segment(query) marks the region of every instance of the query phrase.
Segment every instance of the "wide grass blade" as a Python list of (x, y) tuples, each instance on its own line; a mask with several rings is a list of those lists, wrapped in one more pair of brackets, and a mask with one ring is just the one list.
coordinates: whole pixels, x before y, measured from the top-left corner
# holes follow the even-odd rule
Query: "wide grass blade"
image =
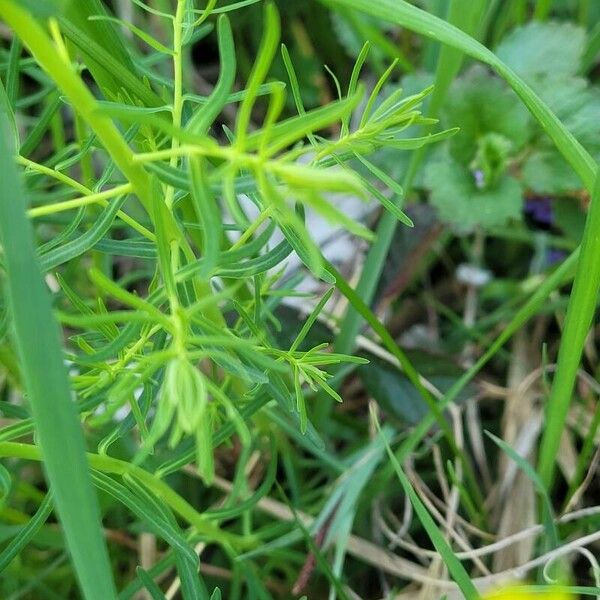
[(34, 419), (47, 477), (54, 491), (56, 507), (84, 596), (87, 600), (109, 600), (116, 596), (101, 526), (98, 503), (90, 481), (83, 437), (64, 362), (59, 330), (52, 313), (50, 297), (36, 259), (32, 232), (25, 214), (27, 204), (12, 156), (14, 151), (7, 142), (8, 122), (3, 116), (0, 121), (0, 239), (2, 243), (7, 277), (6, 292), (10, 303), (14, 332), (14, 337), (20, 360), (21, 372)]
[(586, 222), (575, 279), (567, 310), (558, 356), (556, 371), (546, 409), (546, 420), (541, 445), (538, 468), (542, 481), (549, 490), (553, 481), (558, 450), (571, 401), (576, 378), (586, 338), (594, 317), (600, 284), (600, 206), (600, 176), (596, 182)]

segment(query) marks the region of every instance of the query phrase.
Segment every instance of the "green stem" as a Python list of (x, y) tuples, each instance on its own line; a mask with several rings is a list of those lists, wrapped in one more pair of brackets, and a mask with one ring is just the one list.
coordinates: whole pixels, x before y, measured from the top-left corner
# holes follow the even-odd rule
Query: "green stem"
[(538, 0), (535, 8), (534, 15), (535, 19), (543, 21), (547, 19), (549, 15), (552, 5), (552, 0)]
[[(100, 454), (86, 453), (88, 461), (90, 467), (102, 472), (119, 476), (130, 475), (137, 479), (159, 498), (165, 501), (172, 509), (201, 535), (206, 536), (222, 545), (240, 548), (254, 546), (255, 540), (222, 531), (221, 529), (195, 510), (187, 501), (180, 496), (166, 483), (153, 474), (128, 462)], [(26, 460), (41, 461), (42, 457), (39, 447), (35, 445), (15, 442), (0, 442), (0, 456), (18, 458)]]
[[(182, 34), (183, 20), (187, 0), (177, 0), (177, 7), (175, 17), (173, 24), (173, 63), (174, 85), (172, 121), (174, 130), (180, 129), (182, 116), (183, 102), (183, 80), (182, 57)], [(169, 186), (166, 191), (165, 200), (167, 207), (172, 211), (173, 200), (175, 191), (173, 186)], [(173, 137), (172, 141), (171, 148), (175, 153), (179, 146), (179, 141), (177, 137)], [(170, 158), (170, 167), (176, 168), (178, 160), (176, 154)]]
[(130, 184), (123, 184), (102, 192), (94, 193), (78, 198), (61, 202), (54, 203), (36, 207), (29, 209), (27, 213), (30, 218), (53, 214), (58, 212), (71, 210), (83, 206), (99, 203), (103, 200), (114, 198), (123, 195), (127, 194), (132, 191)]

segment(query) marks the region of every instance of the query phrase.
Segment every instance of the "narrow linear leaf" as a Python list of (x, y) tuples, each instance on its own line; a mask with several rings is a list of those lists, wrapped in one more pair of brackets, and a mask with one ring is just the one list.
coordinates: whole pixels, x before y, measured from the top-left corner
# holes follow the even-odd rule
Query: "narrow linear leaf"
[(222, 217), (220, 207), (207, 181), (207, 176), (204, 159), (199, 157), (192, 157), (189, 164), (190, 174), (190, 184), (192, 205), (202, 229), (203, 252), (205, 261), (200, 271), (201, 277), (206, 277), (213, 269), (218, 261), (222, 235)]
[(229, 19), (224, 15), (218, 19), (218, 35), (219, 51), (221, 59), (219, 78), (211, 94), (204, 105), (199, 108), (189, 121), (186, 128), (195, 134), (204, 135), (223, 108), (227, 102), (235, 81), (236, 71), (236, 60), (232, 29)]
[(425, 506), (413, 488), (396, 457), (392, 451), (388, 441), (379, 428), (379, 434), (383, 440), (391, 463), (397, 476), (419, 519), (454, 580), (462, 591), (466, 600), (479, 600), (480, 597), (466, 570), (456, 556)]
[(165, 46), (145, 32), (131, 23), (117, 18), (104, 15), (93, 15), (87, 18), (90, 21), (108, 21), (127, 28), (131, 32), (147, 44), (159, 52), (170, 55), (175, 53), (170, 49)]
[(0, 555), (0, 573), (2, 573), (10, 563), (27, 545), (39, 530), (48, 518), (53, 509), (53, 495), (49, 492), (44, 498), (38, 509), (34, 515), (18, 534), (10, 542), (5, 548)]
[(600, 262), (598, 258), (600, 251), (600, 177), (598, 175), (585, 225), (578, 264), (568, 306), (558, 354), (556, 371), (546, 409), (546, 421), (542, 438), (539, 459), (538, 470), (545, 486), (550, 489), (553, 482), (560, 442), (573, 396), (573, 391), (585, 342), (595, 314), (600, 283)]
[(139, 565), (136, 569), (136, 575), (141, 581), (153, 600), (166, 600), (165, 596), (162, 592), (149, 573), (141, 567)]

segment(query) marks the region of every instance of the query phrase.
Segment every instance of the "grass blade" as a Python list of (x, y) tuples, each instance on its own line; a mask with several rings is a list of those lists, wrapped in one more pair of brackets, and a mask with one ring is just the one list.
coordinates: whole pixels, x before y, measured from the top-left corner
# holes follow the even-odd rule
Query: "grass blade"
[(138, 566), (136, 569), (136, 573), (138, 577), (141, 581), (153, 600), (166, 600), (165, 596), (160, 589), (148, 572), (143, 569), (144, 568)]
[(513, 448), (503, 440), (494, 435), (489, 432), (485, 432), (488, 436), (510, 459), (514, 461), (532, 483), (540, 496), (543, 504), (543, 522), (546, 534), (545, 539), (549, 544), (551, 549), (555, 549), (559, 544), (559, 537), (557, 528), (554, 519), (554, 513), (551, 500), (547, 489), (538, 474), (528, 461)]
[(52, 493), (47, 493), (35, 514), (19, 533), (18, 535), (13, 538), (0, 555), (0, 574), (9, 564), (31, 540), (46, 521), (53, 509), (53, 502)]
[(600, 176), (596, 183), (586, 222), (575, 279), (567, 310), (558, 356), (556, 371), (546, 409), (546, 421), (542, 438), (538, 468), (541, 477), (546, 487), (550, 489), (553, 482), (558, 450), (568, 411), (585, 341), (594, 316), (600, 283), (600, 262), (598, 258), (600, 251)]
[[(472, 380), (475, 376), (497, 353), (512, 336), (518, 330), (541, 309), (552, 291), (558, 288), (571, 278), (579, 256), (579, 250), (575, 250), (568, 259), (537, 288), (535, 292), (504, 328), (502, 332), (489, 347), (486, 351), (470, 369), (464, 373), (450, 389), (439, 403), (439, 410), (443, 410), (453, 402), (468, 382)], [(410, 455), (436, 422), (435, 415), (428, 414), (405, 440), (398, 451), (399, 460), (403, 460)]]
[(12, 158), (14, 150), (8, 147), (6, 133), (8, 125), (6, 119), (0, 120), (0, 240), (3, 246), (7, 276), (7, 295), (11, 305), (16, 345), (20, 359), (20, 367), (39, 438), (47, 477), (54, 491), (56, 506), (84, 597), (89, 600), (109, 600), (116, 596), (102, 531), (98, 503), (91, 484), (85, 453), (84, 441), (75, 406), (71, 399), (71, 391), (60, 342), (60, 332), (52, 314), (50, 299), (35, 255), (32, 232), (25, 214), (26, 203), (16, 168)]
[(456, 556), (425, 506), (414, 490), (409, 480), (393, 452), (386, 438), (384, 437), (373, 413), (381, 438), (384, 442), (391, 463), (402, 486), (426, 532), (448, 569), (450, 574), (461, 590), (466, 600), (478, 600), (480, 597), (466, 570)]
[(221, 59), (219, 78), (215, 87), (205, 105), (198, 109), (185, 127), (195, 134), (204, 135), (218, 116), (226, 103), (235, 83), (236, 71), (236, 58), (231, 25), (227, 16), (221, 16), (218, 21), (218, 30), (219, 52)]

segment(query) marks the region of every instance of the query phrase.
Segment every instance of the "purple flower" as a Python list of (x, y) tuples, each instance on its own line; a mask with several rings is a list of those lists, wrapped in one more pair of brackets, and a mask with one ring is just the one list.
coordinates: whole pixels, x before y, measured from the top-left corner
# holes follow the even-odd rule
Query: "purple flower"
[(478, 169), (472, 172), (472, 173), (477, 189), (483, 189), (485, 185), (485, 176), (482, 170)]
[(548, 225), (552, 225), (554, 221), (554, 217), (552, 205), (552, 199), (548, 197), (543, 197), (541, 198), (534, 198), (526, 200), (524, 209), (525, 213), (531, 216), (534, 221), (541, 224)]
[(555, 265), (561, 262), (566, 258), (567, 254), (564, 250), (555, 248), (549, 248), (546, 252), (546, 263), (549, 265)]

